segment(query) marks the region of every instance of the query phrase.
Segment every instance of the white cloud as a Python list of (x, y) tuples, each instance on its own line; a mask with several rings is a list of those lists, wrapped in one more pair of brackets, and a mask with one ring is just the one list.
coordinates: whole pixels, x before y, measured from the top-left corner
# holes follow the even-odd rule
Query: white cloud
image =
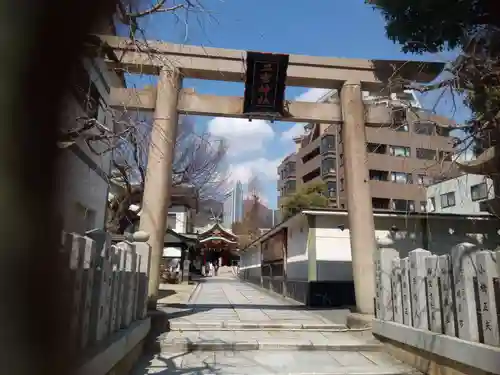
[(331, 91), (331, 89), (315, 88), (313, 88), (300, 95), (295, 98), (296, 101), (307, 102), (316, 102), (320, 99), (325, 95)]
[(262, 157), (236, 164), (231, 164), (229, 167), (229, 179), (232, 181), (240, 181), (244, 184), (248, 183), (251, 177), (256, 176), (264, 183), (271, 181), (276, 181), (277, 177), (277, 168), (282, 159), (278, 159), (270, 160)]
[(275, 132), (267, 121), (261, 120), (252, 120), (251, 122), (246, 119), (232, 118), (225, 118), (219, 117), (211, 120), (208, 124), (208, 130), (213, 136), (222, 138), (226, 140), (229, 146), (228, 155), (239, 155), (243, 153), (259, 151), (263, 150), (264, 143), (274, 138)]
[(304, 128), (305, 123), (296, 123), (289, 129), (281, 134), (281, 140), (286, 141), (290, 141), (299, 136), (304, 134), (305, 133)]

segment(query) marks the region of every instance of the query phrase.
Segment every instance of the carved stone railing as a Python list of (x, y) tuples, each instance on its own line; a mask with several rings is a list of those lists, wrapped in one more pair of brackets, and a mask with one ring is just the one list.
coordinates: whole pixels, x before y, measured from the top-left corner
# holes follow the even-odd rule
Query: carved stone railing
[[(498, 280), (500, 272), (500, 251), (481, 250), (471, 243), (463, 243), (454, 247), (449, 254), (435, 255), (425, 249), (416, 249), (409, 252), (408, 257), (399, 258), (399, 253), (395, 249), (383, 248), (377, 252), (375, 261), (376, 277), (375, 318), (373, 324), (373, 333), (382, 338), (400, 343), (415, 355), (414, 349), (429, 353), (440, 358), (445, 358), (453, 361), (447, 363), (461, 363), (472, 368), (498, 374), (497, 358), (500, 354), (499, 324), (498, 320), (500, 296)], [(421, 358), (429, 358), (427, 354), (422, 354)]]
[(85, 357), (87, 349), (97, 346), (117, 331), (128, 328), (133, 322), (147, 318), (147, 302), (148, 274), (150, 258), (150, 247), (146, 242), (148, 235), (138, 231), (128, 240), (112, 246), (110, 240), (105, 242), (102, 248), (98, 248), (95, 241), (91, 238), (72, 233), (63, 233), (59, 257), (61, 267), (64, 271), (65, 281), (62, 287), (72, 303), (69, 342), (70, 350), (79, 357)]

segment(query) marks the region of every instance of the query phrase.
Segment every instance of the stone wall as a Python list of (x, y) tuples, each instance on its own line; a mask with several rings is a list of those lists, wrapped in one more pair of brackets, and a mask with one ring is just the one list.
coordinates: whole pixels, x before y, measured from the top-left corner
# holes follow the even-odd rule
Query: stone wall
[(144, 242), (122, 242), (112, 246), (110, 240), (104, 241), (103, 247), (98, 247), (97, 242), (90, 238), (72, 233), (63, 233), (60, 254), (60, 264), (65, 271), (64, 292), (71, 302), (71, 320), (69, 328), (68, 345), (72, 354), (77, 358), (80, 366), (77, 370), (77, 374), (103, 375), (107, 373), (146, 337), (150, 324), (147, 316), (148, 276), (150, 257), (150, 246)]
[(451, 372), (456, 371), (470, 374), (483, 372), (500, 374), (498, 363), (500, 356), (500, 342), (498, 318), (499, 311), (498, 300), (499, 290), (498, 279), (500, 272), (499, 260), (500, 252), (489, 250), (470, 242), (462, 242), (452, 247), (448, 254), (436, 255), (425, 249), (415, 249), (406, 256), (400, 258), (399, 252), (391, 248), (382, 248), (376, 254), (376, 281), (375, 316), (373, 327), (373, 333), (386, 342), (390, 351), (401, 359), (425, 372)]

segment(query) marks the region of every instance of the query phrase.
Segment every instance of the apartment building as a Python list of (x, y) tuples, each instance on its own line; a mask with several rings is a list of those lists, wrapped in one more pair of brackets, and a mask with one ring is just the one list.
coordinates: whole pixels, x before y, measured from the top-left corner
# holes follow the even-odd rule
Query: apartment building
[[(369, 174), (373, 208), (378, 209), (421, 212), (426, 210), (426, 192), (425, 187), (449, 172), (451, 168), (453, 151), (453, 139), (449, 134), (453, 121), (439, 116), (433, 115), (423, 109), (413, 93), (407, 92), (387, 98), (381, 98), (364, 91), (367, 164)], [(342, 123), (305, 125), (305, 134), (294, 139), (296, 146), (296, 151), (285, 158), (278, 168), (278, 189), (279, 193), (278, 207), (282, 206), (282, 198), (294, 192), (306, 183), (322, 180), (326, 182), (331, 207), (347, 208), (346, 187), (342, 138)], [(319, 100), (338, 106), (340, 112), (340, 103), (337, 91), (333, 91)]]
[(427, 211), (432, 212), (459, 214), (466, 215), (470, 214), (489, 213), (489, 207), (488, 201), (496, 198), (492, 179), (486, 176), (473, 174), (462, 174), (460, 176), (444, 180), (428, 186), (426, 190), (427, 196)]

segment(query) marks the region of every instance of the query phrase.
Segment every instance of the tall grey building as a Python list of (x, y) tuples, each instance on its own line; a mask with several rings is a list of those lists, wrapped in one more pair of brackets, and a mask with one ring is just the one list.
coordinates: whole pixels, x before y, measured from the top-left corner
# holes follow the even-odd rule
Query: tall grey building
[(226, 194), (223, 205), (223, 226), (230, 229), (234, 222), (241, 222), (243, 218), (243, 189), (242, 185), (240, 181), (236, 181), (233, 188)]

